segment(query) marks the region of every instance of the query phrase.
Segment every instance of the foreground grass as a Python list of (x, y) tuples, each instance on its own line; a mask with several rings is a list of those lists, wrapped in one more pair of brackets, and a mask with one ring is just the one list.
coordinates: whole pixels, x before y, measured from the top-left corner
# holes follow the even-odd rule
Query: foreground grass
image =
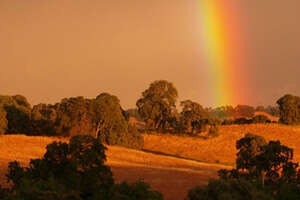
[[(170, 156), (158, 155), (120, 147), (112, 146), (107, 146), (108, 150), (106, 151), (107, 159), (107, 163), (111, 168), (113, 172), (115, 180), (119, 182), (123, 181), (134, 182), (140, 179), (143, 179), (150, 184), (152, 188), (162, 192), (166, 200), (183, 199), (186, 195), (187, 190), (197, 185), (206, 183), (211, 178), (216, 176), (218, 170), (225, 166), (208, 164), (177, 158)], [(58, 141), (67, 142), (67, 139), (60, 138), (40, 137), (32, 137), (21, 135), (8, 135), (4, 136), (0, 136), (0, 183), (7, 186), (5, 179), (5, 175), (8, 162), (16, 160), (22, 163), (25, 167), (31, 159), (42, 157), (45, 152), (46, 145), (54, 141)]]

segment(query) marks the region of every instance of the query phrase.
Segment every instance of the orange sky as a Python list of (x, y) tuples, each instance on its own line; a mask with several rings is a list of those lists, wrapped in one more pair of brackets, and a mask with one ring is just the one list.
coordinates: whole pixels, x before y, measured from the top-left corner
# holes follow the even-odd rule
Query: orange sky
[[(49, 103), (54, 103), (65, 97), (76, 96), (94, 97), (103, 91), (119, 96), (122, 105), (126, 108), (133, 107), (140, 94), (154, 80), (165, 79), (174, 83), (178, 90), (181, 99), (190, 99), (195, 100), (206, 106), (211, 106), (211, 94), (212, 90), (205, 80), (205, 69), (201, 62), (202, 57), (199, 53), (199, 37), (196, 7), (196, 0), (153, 0), (149, 1), (131, 0), (78, 0), (74, 1), (68, 0), (0, 0), (0, 94), (23, 94), (34, 104), (42, 102)], [(256, 91), (254, 101), (245, 99), (243, 103), (254, 105), (261, 104), (273, 104), (281, 95), (290, 92), (300, 96), (300, 81), (299, 77), (300, 69), (300, 38), (299, 13), (300, 1), (294, 0), (264, 3), (260, 0), (245, 1), (229, 0), (238, 3), (241, 8), (238, 12), (246, 27), (248, 42), (246, 58), (248, 62), (243, 67), (248, 74), (244, 77)], [(241, 94), (249, 91), (241, 85)]]

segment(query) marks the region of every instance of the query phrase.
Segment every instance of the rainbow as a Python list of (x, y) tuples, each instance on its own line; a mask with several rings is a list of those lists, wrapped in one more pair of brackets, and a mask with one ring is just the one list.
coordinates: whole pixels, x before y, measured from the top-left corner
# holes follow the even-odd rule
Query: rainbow
[(237, 13), (237, 9), (232, 1), (228, 0), (197, 0), (198, 6), (197, 5), (201, 25), (202, 51), (205, 55), (206, 74), (209, 78), (209, 83), (208, 83), (213, 90), (212, 97), (212, 104), (215, 106), (236, 105), (246, 99), (239, 90), (241, 87), (247, 89), (246, 80), (243, 80), (244, 76), (243, 68), (244, 54), (244, 41), (242, 37), (243, 33), (243, 29), (239, 21), (239, 17)]

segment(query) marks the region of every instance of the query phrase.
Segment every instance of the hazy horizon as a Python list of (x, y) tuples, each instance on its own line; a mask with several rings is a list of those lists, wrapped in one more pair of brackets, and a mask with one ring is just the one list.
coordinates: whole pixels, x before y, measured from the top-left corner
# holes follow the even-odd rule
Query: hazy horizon
[[(92, 98), (103, 92), (107, 92), (116, 96), (120, 99), (122, 107), (129, 108), (135, 107), (136, 101), (152, 81), (163, 79), (172, 82), (178, 90), (180, 100), (189, 99), (196, 101), (206, 107), (213, 106), (213, 90), (206, 80), (215, 77), (207, 77), (205, 64), (202, 59), (201, 49), (197, 3), (200, 0), (156, 0), (145, 2), (134, 0), (87, 1), (49, 0), (42, 1), (26, 0), (0, 0), (0, 65), (1, 69), (0, 80), (0, 94), (6, 95), (21, 94), (27, 97), (31, 104), (44, 103), (55, 103), (66, 97), (81, 96)], [(244, 80), (245, 85), (239, 85), (237, 93), (241, 96), (239, 104), (258, 105), (274, 105), (277, 99), (288, 93), (300, 95), (300, 81), (299, 77), (300, 69), (300, 37), (299, 14), (300, 1), (292, 0), (285, 2), (271, 2), (256, 0), (249, 1), (230, 0), (226, 2), (235, 4), (238, 9), (235, 14), (243, 24), (243, 36), (246, 40), (244, 55), (244, 64), (239, 70), (244, 72), (238, 79)]]

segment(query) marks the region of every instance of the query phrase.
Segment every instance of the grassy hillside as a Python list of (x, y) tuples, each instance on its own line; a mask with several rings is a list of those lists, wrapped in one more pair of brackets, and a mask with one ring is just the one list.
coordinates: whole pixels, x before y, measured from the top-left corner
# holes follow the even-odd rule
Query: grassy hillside
[(268, 140), (279, 140), (284, 144), (294, 149), (295, 156), (295, 160), (300, 161), (300, 127), (294, 127), (275, 124), (253, 124), (249, 125), (240, 125), (220, 126), (220, 137), (206, 139), (206, 133), (196, 137), (186, 137), (170, 135), (153, 134), (144, 136), (145, 142), (145, 149), (154, 152), (161, 152), (167, 154), (175, 155), (179, 157), (187, 158), (210, 163), (221, 163), (233, 166), (235, 162), (236, 149), (235, 144), (238, 139), (242, 138), (245, 134), (249, 132), (264, 136)]
[[(133, 150), (120, 147), (116, 147), (108, 146), (107, 155), (107, 163), (112, 169), (116, 181), (128, 181), (130, 182), (142, 179), (151, 184), (152, 188), (162, 192), (166, 200), (183, 199), (186, 195), (187, 190), (197, 185), (202, 184), (207, 182), (209, 178), (216, 177), (217, 171), (225, 166), (206, 164), (188, 160), (180, 159), (170, 156), (160, 155)], [(67, 141), (67, 139), (40, 137), (32, 137), (21, 135), (7, 135), (5, 136), (0, 136), (0, 182), (2, 185), (6, 185), (5, 178), (5, 173), (7, 169), (7, 162), (16, 160), (20, 161), (23, 165), (27, 165), (31, 158), (39, 158), (44, 154), (46, 145), (54, 141)]]
[[(187, 190), (199, 184), (203, 184), (207, 182), (209, 178), (216, 177), (218, 169), (231, 167), (212, 163), (224, 163), (228, 165), (234, 165), (236, 151), (235, 146), (235, 142), (249, 132), (255, 133), (263, 136), (268, 140), (280, 140), (283, 144), (287, 145), (295, 150), (295, 159), (300, 162), (300, 127), (292, 127), (274, 124), (267, 125), (240, 125), (224, 126), (220, 127), (220, 137), (206, 139), (205, 134), (197, 137), (186, 137), (158, 134), (144, 135), (145, 143), (145, 152), (118, 147), (108, 146), (107, 155), (107, 163), (112, 169), (114, 176), (117, 181), (135, 181), (142, 178), (154, 188), (162, 192), (166, 200), (180, 200), (185, 197)], [(67, 141), (67, 139), (43, 137), (30, 137), (22, 135), (8, 135), (4, 136), (0, 136), (0, 183), (6, 185), (4, 175), (9, 161), (17, 160), (26, 166), (31, 158), (39, 158), (44, 154), (46, 145), (56, 140)], [(211, 164), (200, 163), (192, 160), (204, 161)], [(179, 157), (188, 158), (183, 160)]]

